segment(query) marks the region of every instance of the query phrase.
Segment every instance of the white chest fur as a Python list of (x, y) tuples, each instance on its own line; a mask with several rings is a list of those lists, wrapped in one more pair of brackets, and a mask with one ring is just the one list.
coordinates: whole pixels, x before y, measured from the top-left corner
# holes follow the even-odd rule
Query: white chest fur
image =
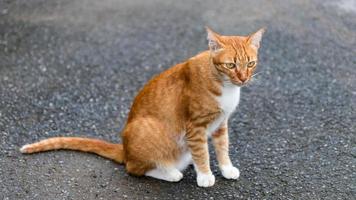
[(239, 103), (240, 95), (240, 87), (231, 84), (227, 84), (223, 86), (222, 91), (222, 95), (217, 97), (217, 100), (222, 111), (222, 114), (208, 126), (207, 132), (209, 138), (219, 127), (226, 120), (227, 120), (230, 115), (236, 108)]
[(239, 103), (240, 97), (240, 87), (230, 84), (226, 85), (222, 88), (222, 95), (217, 97), (219, 103), (221, 108), (225, 115), (229, 116), (236, 108)]

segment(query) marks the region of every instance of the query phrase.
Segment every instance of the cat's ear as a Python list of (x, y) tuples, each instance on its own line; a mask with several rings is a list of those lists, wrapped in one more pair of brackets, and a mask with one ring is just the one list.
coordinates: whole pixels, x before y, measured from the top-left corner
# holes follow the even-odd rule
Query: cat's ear
[(250, 45), (257, 50), (259, 49), (261, 40), (263, 35), (265, 31), (265, 28), (262, 28), (260, 29), (256, 32), (250, 35), (247, 40)]
[(222, 46), (220, 42), (219, 41), (219, 34), (218, 34), (213, 31), (208, 27), (206, 27), (207, 35), (207, 37), (209, 48), (211, 51), (211, 52), (215, 53), (221, 50), (222, 50)]

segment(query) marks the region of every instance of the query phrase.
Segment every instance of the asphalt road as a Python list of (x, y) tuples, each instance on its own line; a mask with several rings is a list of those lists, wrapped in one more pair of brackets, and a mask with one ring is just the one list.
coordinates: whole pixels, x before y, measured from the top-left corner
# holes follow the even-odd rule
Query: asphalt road
[[(271, 1), (187, 1), (145, 0), (135, 1), (113, 0), (64, 0), (58, 1), (36, 0), (0, 0), (0, 199), (333, 199), (355, 199), (356, 189), (356, 2), (352, 0), (332, 1), (327, 0)], [(254, 82), (243, 89), (240, 106), (230, 121), (231, 154), (233, 162), (242, 171), (239, 181), (224, 180), (218, 170), (215, 156), (212, 151), (212, 168), (218, 180), (212, 188), (197, 188), (194, 170), (189, 167), (180, 183), (168, 183), (148, 178), (138, 178), (127, 175), (122, 166), (94, 155), (67, 151), (58, 151), (26, 156), (19, 153), (18, 148), (24, 144), (54, 136), (85, 136), (120, 142), (118, 135), (125, 122), (130, 105), (137, 91), (155, 74), (207, 48), (205, 24), (224, 34), (246, 34), (267, 26), (260, 53), (259, 74)]]

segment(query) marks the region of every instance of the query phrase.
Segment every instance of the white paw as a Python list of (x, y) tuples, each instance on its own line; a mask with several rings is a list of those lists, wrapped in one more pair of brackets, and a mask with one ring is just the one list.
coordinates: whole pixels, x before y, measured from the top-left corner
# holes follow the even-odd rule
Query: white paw
[(176, 182), (180, 181), (183, 177), (183, 174), (178, 170), (173, 170), (169, 172), (169, 176), (167, 178), (168, 181), (172, 182)]
[(149, 176), (154, 178), (163, 180), (171, 182), (176, 182), (180, 181), (183, 177), (183, 174), (178, 170), (174, 168), (155, 168), (145, 173), (146, 176)]
[(199, 187), (209, 187), (214, 185), (215, 181), (215, 177), (211, 172), (207, 174), (202, 173), (198, 173), (197, 176), (197, 183)]
[(240, 174), (239, 170), (235, 167), (231, 165), (227, 165), (229, 166), (223, 166), (221, 167), (222, 175), (227, 179), (238, 179), (240, 175)]

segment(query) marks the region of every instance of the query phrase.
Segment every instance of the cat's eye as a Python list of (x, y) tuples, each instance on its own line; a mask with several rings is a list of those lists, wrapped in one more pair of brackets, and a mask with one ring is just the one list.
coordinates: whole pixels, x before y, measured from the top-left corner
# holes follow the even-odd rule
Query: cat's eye
[(226, 63), (225, 65), (228, 69), (232, 69), (236, 67), (237, 66), (233, 63)]
[(249, 63), (248, 61), (247, 67), (253, 67), (254, 66), (256, 62), (254, 61), (250, 61)]

